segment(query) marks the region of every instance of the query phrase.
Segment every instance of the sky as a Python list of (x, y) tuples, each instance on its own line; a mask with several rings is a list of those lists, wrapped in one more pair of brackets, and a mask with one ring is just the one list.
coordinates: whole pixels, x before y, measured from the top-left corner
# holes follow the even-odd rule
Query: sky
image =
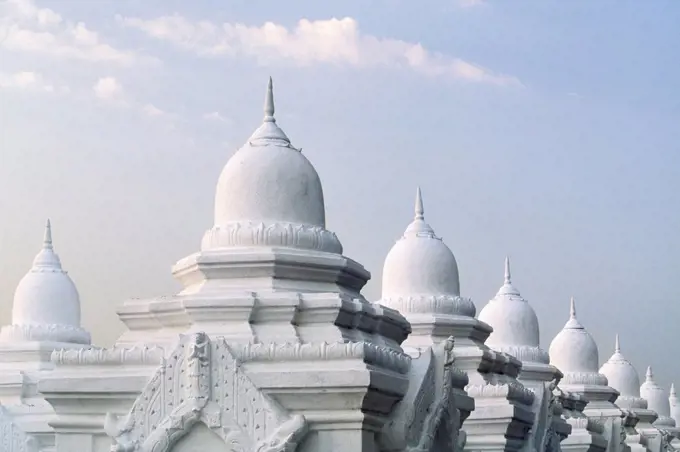
[(680, 301), (676, 283), (680, 269), (680, 63), (680, 3), (673, 0), (637, 1), (427, 0), (258, 1), (100, 0), (96, 1), (0, 0), (0, 324), (10, 323), (13, 291), (40, 248), (45, 220), (51, 218), (55, 248), (80, 291), (84, 323), (98, 344), (111, 344), (123, 329), (114, 309), (127, 298), (167, 295), (179, 290), (169, 271), (175, 261), (198, 250), (202, 233), (212, 226), (215, 185), (221, 168), (260, 123), (267, 79), (274, 78), (278, 123), (315, 166), (324, 186), (328, 228), (338, 234), (347, 255), (365, 265), (373, 275), (363, 294), (371, 301), (380, 299), (382, 263), (390, 248), (411, 220), (416, 186), (422, 187), (427, 221), (453, 250), (460, 269), (462, 295), (472, 297), (479, 311), (502, 285), (504, 256), (511, 256), (514, 284), (538, 312), (544, 349), (568, 319), (570, 296), (575, 298), (579, 318), (599, 344), (601, 364), (613, 353), (615, 333), (620, 333), (622, 350), (644, 379), (645, 366), (652, 365), (660, 385), (680, 384)]

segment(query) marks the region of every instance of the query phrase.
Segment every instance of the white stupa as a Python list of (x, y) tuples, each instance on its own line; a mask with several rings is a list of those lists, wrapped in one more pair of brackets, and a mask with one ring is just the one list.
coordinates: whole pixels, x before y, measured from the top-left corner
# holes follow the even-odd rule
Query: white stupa
[(405, 350), (425, 350), (454, 336), (454, 351), (456, 367), (468, 373), (467, 394), (475, 398), (475, 405), (485, 408), (472, 411), (463, 428), (467, 435), (467, 448), (474, 450), (517, 450), (523, 447), (534, 419), (531, 409), (534, 399), (533, 393), (516, 380), (521, 366), (520, 361), (510, 355), (494, 351), (484, 344), (492, 329), (489, 325), (474, 318), (476, 309), (471, 299), (461, 297), (457, 262), (452, 252), (425, 220), (421, 191), (418, 187), (416, 195), (415, 217), (388, 253), (383, 266), (382, 296), (380, 304), (399, 311), (411, 324), (412, 332), (403, 344)]
[(46, 225), (43, 246), (35, 258), (32, 267), (19, 283), (15, 291), (12, 314), (12, 324), (4, 327), (0, 333), (0, 342), (5, 344), (30, 342), (55, 344), (47, 347), (57, 348), (62, 344), (90, 344), (90, 334), (80, 327), (81, 315), (79, 294), (67, 272), (63, 270), (59, 256), (55, 253), (52, 241), (51, 222), (48, 220)]
[(619, 452), (626, 448), (623, 441), (624, 421), (625, 413), (614, 404), (619, 394), (618, 391), (608, 386), (607, 378), (599, 372), (599, 355), (597, 345), (589, 333), (577, 318), (576, 313), (575, 301), (571, 297), (570, 304), (570, 317), (563, 328), (552, 341), (549, 348), (550, 362), (561, 370), (564, 376), (560, 384), (562, 390), (582, 395), (588, 403), (583, 413), (590, 417), (600, 418), (604, 422), (605, 430), (605, 437), (608, 441), (607, 452)]
[(671, 416), (669, 398), (663, 388), (656, 383), (653, 372), (652, 367), (648, 366), (646, 373), (646, 377), (639, 390), (641, 396), (648, 402), (648, 408), (654, 411), (658, 414), (658, 418), (654, 423), (655, 426), (661, 428), (673, 428), (677, 425), (675, 421)]
[(45, 230), (42, 248), (35, 258), (31, 268), (18, 284), (14, 297), (11, 325), (4, 326), (0, 332), (0, 408), (0, 450), (5, 444), (3, 440), (15, 443), (17, 448), (8, 450), (35, 452), (45, 450), (54, 450), (55, 438), (53, 430), (49, 424), (54, 416), (53, 408), (38, 390), (38, 382), (55, 367), (50, 356), (56, 349), (72, 349), (89, 348), (90, 334), (80, 326), (81, 315), (79, 294), (72, 280), (63, 268), (59, 256), (54, 252), (51, 225), (48, 219)]
[(674, 419), (676, 423), (676, 427), (680, 427), (680, 399), (678, 398), (674, 384), (671, 384), (669, 399), (670, 411), (670, 416)]
[(571, 433), (572, 427), (561, 418), (562, 408), (553, 393), (563, 374), (555, 366), (549, 365), (549, 354), (540, 347), (539, 323), (534, 309), (522, 296), (512, 282), (509, 257), (505, 258), (504, 282), (496, 294), (479, 313), (478, 319), (490, 325), (494, 329), (485, 344), (497, 351), (507, 353), (521, 361), (523, 365), (518, 379), (535, 393), (533, 408), (535, 418), (531, 439), (534, 447), (540, 450), (552, 450)]

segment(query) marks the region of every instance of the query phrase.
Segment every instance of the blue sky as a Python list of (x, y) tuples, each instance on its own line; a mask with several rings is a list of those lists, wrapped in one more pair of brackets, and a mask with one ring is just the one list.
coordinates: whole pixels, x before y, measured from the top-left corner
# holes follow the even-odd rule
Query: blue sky
[(316, 166), (325, 187), (328, 227), (339, 234), (347, 255), (364, 264), (374, 276), (364, 292), (371, 301), (379, 299), (382, 260), (412, 217), (415, 186), (422, 186), (427, 220), (453, 250), (459, 262), (462, 290), (481, 309), (503, 283), (503, 256), (511, 255), (514, 282), (538, 312), (544, 348), (567, 321), (569, 296), (575, 296), (580, 320), (599, 342), (601, 363), (613, 352), (614, 333), (620, 333), (623, 351), (642, 374), (651, 363), (661, 384), (680, 383), (680, 360), (667, 358), (680, 344), (677, 275), (680, 268), (680, 90), (679, 4), (674, 1), (551, 1), (407, 0), (298, 2), (201, 1), (11, 1), (0, 4), (0, 321), (9, 322), (13, 290), (39, 248), (46, 216), (53, 220), (55, 246), (81, 293), (85, 323), (100, 343), (110, 343), (121, 330), (113, 309), (126, 298), (168, 294), (178, 289), (169, 272), (172, 262), (198, 249), (202, 232), (211, 226), (214, 190), (220, 168), (259, 124), (267, 76), (274, 76), (278, 123)]

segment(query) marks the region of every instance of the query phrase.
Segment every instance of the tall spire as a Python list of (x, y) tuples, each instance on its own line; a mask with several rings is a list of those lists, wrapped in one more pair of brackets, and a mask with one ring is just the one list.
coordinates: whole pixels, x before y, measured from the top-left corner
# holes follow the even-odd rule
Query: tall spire
[(51, 223), (49, 219), (47, 219), (44, 235), (43, 248), (46, 249), (53, 249), (52, 236), (51, 227)]
[(418, 185), (417, 190), (415, 204), (415, 220), (423, 220), (424, 218), (424, 210), (421, 190), (419, 186)]
[(511, 280), (510, 261), (509, 256), (506, 256), (505, 261), (505, 269), (504, 280), (505, 284), (511, 284)]
[(646, 372), (646, 380), (648, 381), (652, 381), (653, 379), (653, 371), (651, 366), (648, 366)]
[(619, 353), (621, 352), (619, 336), (620, 335), (616, 334), (615, 339), (615, 353)]
[(671, 383), (670, 392), (670, 398), (672, 398), (677, 397), (676, 390), (674, 384), (675, 383)]
[(275, 108), (274, 104), (273, 91), (273, 81), (271, 75), (269, 78), (267, 90), (264, 107), (264, 115), (265, 113), (264, 120), (266, 122), (276, 122), (274, 116)]
[(576, 319), (576, 310), (574, 297), (572, 296), (570, 299), (570, 319)]

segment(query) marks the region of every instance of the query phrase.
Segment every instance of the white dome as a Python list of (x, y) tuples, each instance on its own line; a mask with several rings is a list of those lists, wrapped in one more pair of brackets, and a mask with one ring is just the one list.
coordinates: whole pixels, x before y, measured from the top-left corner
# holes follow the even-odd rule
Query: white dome
[(424, 220), (424, 213), (420, 189), (418, 189), (416, 200), (416, 213), (414, 221), (408, 226), (404, 234), (395, 244), (389, 252), (385, 260), (383, 269), (382, 294), (383, 299), (407, 296), (437, 296), (441, 295), (460, 296), (458, 267), (454, 255), (442, 239), (437, 237), (432, 229)]
[(647, 368), (647, 369), (645, 382), (640, 386), (640, 396), (647, 400), (649, 409), (655, 411), (659, 416), (657, 420), (654, 424), (662, 426), (675, 427), (675, 421), (670, 416), (670, 405), (669, 398), (663, 388), (662, 388), (655, 382), (653, 372), (651, 366)]
[(599, 360), (598, 349), (596, 344), (592, 337), (576, 318), (575, 304), (572, 297), (571, 301), (570, 318), (562, 329), (553, 340), (549, 348), (550, 363), (562, 371), (566, 375), (568, 373), (585, 373), (598, 374)]
[(43, 247), (34, 260), (32, 268), (21, 280), (15, 290), (12, 315), (12, 325), (3, 328), (0, 337), (1, 341), (13, 341), (32, 340), (37, 341), (48, 340), (60, 342), (89, 343), (90, 335), (80, 328), (81, 315), (79, 294), (72, 280), (62, 268), (60, 260), (53, 248), (50, 223), (48, 219)]
[(218, 182), (215, 203), (215, 225), (226, 225), (230, 223), (247, 221), (268, 223), (284, 222), (325, 228), (325, 210), (322, 186), (317, 172), (300, 150), (293, 147), (289, 139), (275, 122), (272, 83), (270, 77), (265, 106), (265, 116), (263, 124), (257, 129), (246, 144), (234, 154), (223, 169)]
[(640, 397), (640, 382), (638, 374), (634, 367), (622, 354), (620, 348), (619, 335), (616, 336), (615, 350), (614, 354), (610, 357), (608, 361), (603, 364), (599, 372), (607, 377), (609, 386), (617, 390), (622, 397)]
[(540, 348), (540, 336), (538, 319), (535, 312), (531, 306), (521, 295), (511, 282), (510, 265), (509, 259), (506, 257), (505, 268), (505, 281), (494, 298), (480, 311), (478, 319), (493, 327), (493, 331), (485, 343), (489, 346), (497, 350), (509, 353), (521, 360), (539, 362), (547, 364), (549, 360), (548, 353)]
[(676, 426), (680, 427), (680, 399), (678, 399), (674, 384), (671, 384), (669, 400), (670, 408), (670, 416), (676, 421)]

